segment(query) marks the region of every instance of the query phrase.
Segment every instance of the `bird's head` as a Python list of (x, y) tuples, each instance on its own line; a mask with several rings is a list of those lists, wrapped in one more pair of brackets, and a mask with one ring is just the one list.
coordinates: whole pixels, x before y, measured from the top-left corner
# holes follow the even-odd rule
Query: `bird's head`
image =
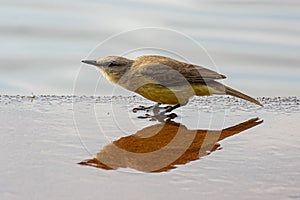
[(101, 59), (95, 60), (82, 60), (83, 63), (89, 64), (95, 66), (101, 70), (106, 77), (107, 78), (111, 81), (113, 82), (117, 82), (125, 73), (130, 66), (131, 66), (133, 62), (134, 61), (123, 57), (117, 56), (108, 56), (106, 57)]

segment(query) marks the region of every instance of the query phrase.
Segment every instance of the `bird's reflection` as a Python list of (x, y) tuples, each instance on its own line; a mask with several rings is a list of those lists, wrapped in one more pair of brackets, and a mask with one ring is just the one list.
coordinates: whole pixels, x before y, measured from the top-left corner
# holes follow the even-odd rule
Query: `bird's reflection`
[(144, 128), (132, 135), (121, 138), (104, 147), (100, 152), (98, 152), (95, 158), (83, 161), (78, 164), (109, 170), (114, 170), (120, 168), (131, 168), (139, 171), (148, 172), (161, 172), (170, 170), (176, 168), (177, 165), (182, 165), (207, 155), (216, 150), (221, 149), (219, 144), (217, 142), (251, 128), (264, 122), (258, 118), (254, 118), (239, 124), (219, 131), (209, 130), (189, 130), (182, 124), (171, 121), (161, 123)]

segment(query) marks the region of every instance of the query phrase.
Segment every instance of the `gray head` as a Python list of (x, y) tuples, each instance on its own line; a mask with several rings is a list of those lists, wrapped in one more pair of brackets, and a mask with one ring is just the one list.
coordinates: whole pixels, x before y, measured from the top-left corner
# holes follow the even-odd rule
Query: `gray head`
[(90, 64), (96, 66), (100, 68), (114, 67), (123, 66), (131, 65), (133, 61), (129, 59), (123, 57), (117, 56), (107, 56), (107, 57), (96, 60), (82, 60), (83, 63)]
[(109, 80), (113, 82), (117, 82), (132, 64), (134, 61), (123, 57), (117, 56), (108, 56), (106, 57), (101, 59), (95, 60), (82, 60), (82, 62), (88, 64), (93, 65), (100, 69), (103, 73)]

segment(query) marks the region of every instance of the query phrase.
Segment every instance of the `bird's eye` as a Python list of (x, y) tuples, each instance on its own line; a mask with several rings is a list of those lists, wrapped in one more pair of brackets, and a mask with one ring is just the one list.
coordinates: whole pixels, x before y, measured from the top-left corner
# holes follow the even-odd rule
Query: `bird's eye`
[(114, 66), (114, 63), (112, 62), (108, 64), (108, 67), (110, 67)]
[(114, 62), (110, 62), (108, 65), (108, 67), (112, 67), (121, 66), (122, 64), (123, 63)]

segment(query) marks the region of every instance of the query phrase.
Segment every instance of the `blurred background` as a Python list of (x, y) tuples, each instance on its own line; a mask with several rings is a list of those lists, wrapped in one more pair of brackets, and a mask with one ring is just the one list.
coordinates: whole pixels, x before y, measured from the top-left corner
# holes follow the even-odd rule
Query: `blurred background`
[[(96, 94), (86, 88), (101, 77), (100, 73), (93, 69), (88, 73), (79, 73), (86, 66), (81, 64), (81, 60), (90, 56), (90, 52), (101, 42), (112, 36), (121, 32), (144, 27), (157, 27), (174, 30), (193, 38), (208, 51), (214, 62), (213, 66), (206, 60), (194, 59), (198, 53), (191, 50), (192, 60), (227, 75), (228, 79), (224, 83), (254, 96), (300, 96), (300, 2), (296, 0), (188, 0), (184, 1), (174, 0), (129, 1), (113, 0), (87, 0), (83, 1), (75, 0), (0, 0), (0, 40), (1, 44), (0, 53), (0, 94), (21, 95), (40, 94), (73, 95), (73, 88), (79, 74), (84, 81), (76, 85), (80, 94), (91, 95), (108, 95), (111, 87), (107, 82), (101, 81), (101, 90)], [(131, 45), (136, 40), (144, 40), (145, 38), (133, 38), (110, 45), (110, 49), (118, 49), (120, 44), (124, 46), (130, 51)], [(184, 45), (178, 43), (170, 38), (174, 49), (178, 49), (179, 55)], [(100, 56), (109, 55), (113, 52), (102, 47)], [(165, 42), (165, 37), (156, 36), (155, 42)]]

